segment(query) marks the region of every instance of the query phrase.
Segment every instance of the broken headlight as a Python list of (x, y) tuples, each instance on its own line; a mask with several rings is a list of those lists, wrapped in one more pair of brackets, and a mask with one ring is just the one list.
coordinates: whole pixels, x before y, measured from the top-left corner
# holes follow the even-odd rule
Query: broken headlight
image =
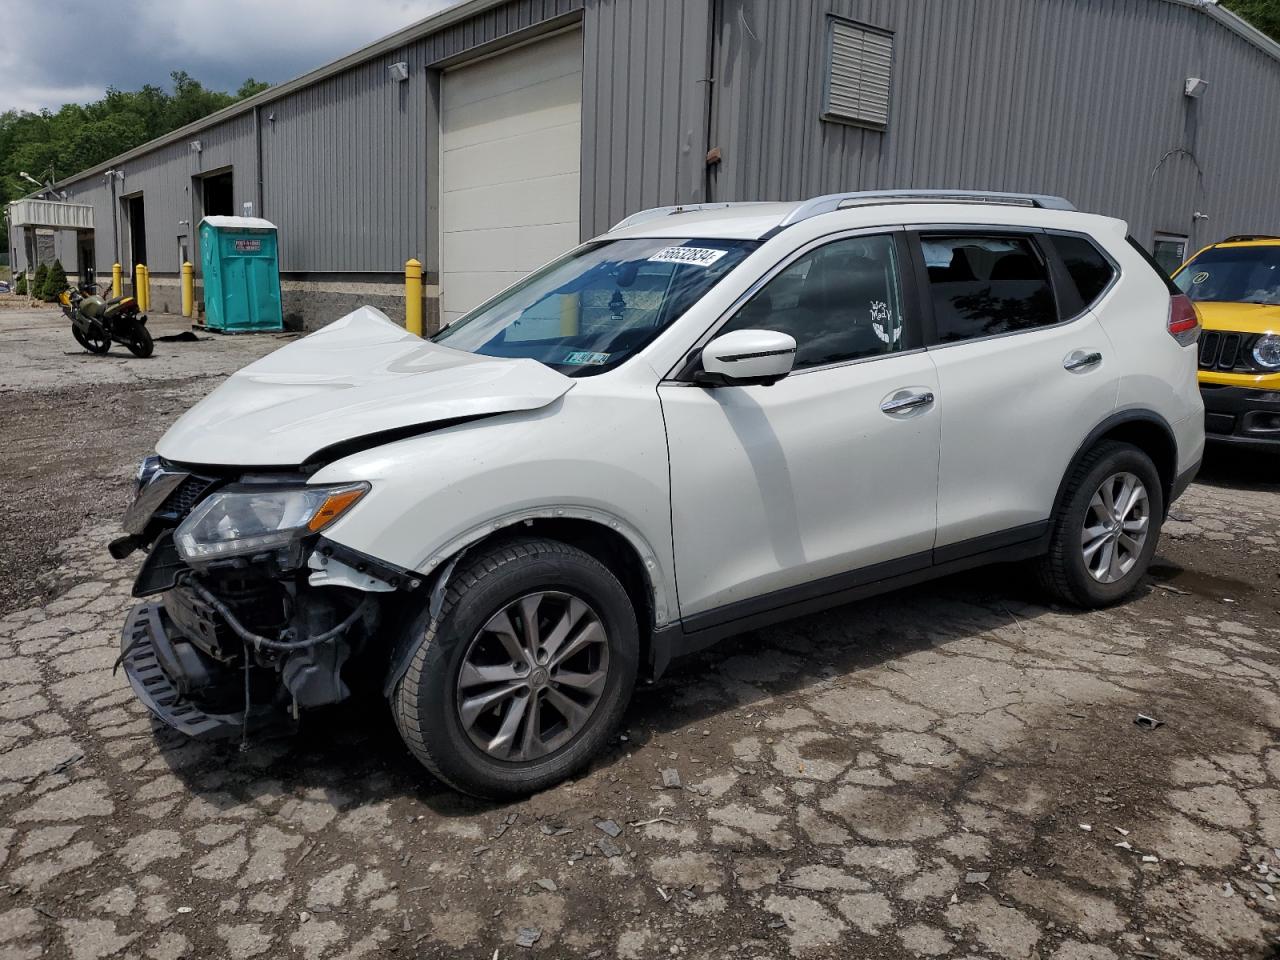
[(180, 554), (187, 562), (202, 562), (280, 549), (301, 538), (321, 531), (352, 507), (371, 488), (367, 482), (326, 486), (263, 487), (256, 490), (252, 485), (233, 486), (212, 494), (196, 506), (176, 530), (175, 543)]

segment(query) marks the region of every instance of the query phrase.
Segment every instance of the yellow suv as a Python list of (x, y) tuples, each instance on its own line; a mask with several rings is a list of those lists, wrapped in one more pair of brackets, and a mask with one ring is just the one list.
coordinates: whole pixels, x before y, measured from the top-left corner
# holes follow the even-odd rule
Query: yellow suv
[(1202, 249), (1173, 274), (1174, 283), (1196, 304), (1203, 328), (1199, 350), (1199, 384), (1205, 407), (1206, 439), (1280, 450), (1280, 236), (1233, 236)]

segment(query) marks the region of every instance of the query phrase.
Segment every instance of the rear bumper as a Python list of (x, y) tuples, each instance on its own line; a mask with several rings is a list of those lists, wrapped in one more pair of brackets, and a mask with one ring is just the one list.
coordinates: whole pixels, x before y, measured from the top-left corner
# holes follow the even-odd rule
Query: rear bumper
[(1205, 409), (1205, 440), (1255, 447), (1280, 450), (1280, 391), (1201, 383), (1200, 390)]

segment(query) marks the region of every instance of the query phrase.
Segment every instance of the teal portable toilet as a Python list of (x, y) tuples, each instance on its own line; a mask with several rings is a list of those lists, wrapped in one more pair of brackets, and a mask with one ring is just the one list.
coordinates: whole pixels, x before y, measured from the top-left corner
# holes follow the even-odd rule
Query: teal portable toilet
[(228, 216), (207, 216), (200, 222), (200, 240), (206, 325), (211, 330), (227, 332), (283, 330), (276, 226), (263, 218)]

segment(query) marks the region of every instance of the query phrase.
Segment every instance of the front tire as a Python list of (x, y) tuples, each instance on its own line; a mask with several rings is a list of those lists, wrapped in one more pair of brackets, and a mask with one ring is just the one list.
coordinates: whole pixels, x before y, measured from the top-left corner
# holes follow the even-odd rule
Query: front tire
[(131, 352), (139, 358), (147, 358), (151, 356), (154, 348), (153, 339), (145, 326), (138, 324), (132, 338), (127, 345)]
[(1131, 444), (1107, 441), (1090, 450), (1072, 470), (1057, 512), (1052, 521), (1049, 553), (1040, 562), (1038, 573), (1041, 584), (1053, 597), (1078, 607), (1097, 608), (1116, 603), (1131, 593), (1144, 577), (1156, 550), (1164, 514), (1163, 489), (1157, 470), (1147, 454)]
[(491, 800), (525, 795), (550, 787), (581, 769), (603, 747), (623, 716), (634, 688), (639, 654), (637, 615), (623, 586), (603, 564), (582, 550), (551, 539), (519, 539), (495, 545), (459, 567), (450, 580), (438, 617), (424, 609), (408, 628), (420, 639), (391, 698), (398, 728), (411, 751), (437, 778), (463, 792)]

